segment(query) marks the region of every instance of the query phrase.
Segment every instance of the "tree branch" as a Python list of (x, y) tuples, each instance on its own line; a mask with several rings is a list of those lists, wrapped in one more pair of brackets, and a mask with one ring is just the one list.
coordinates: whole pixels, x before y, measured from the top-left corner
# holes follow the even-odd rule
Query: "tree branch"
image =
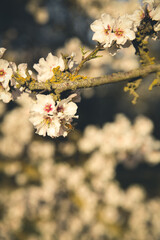
[(48, 91), (55, 90), (58, 94), (67, 90), (74, 90), (82, 88), (86, 88), (98, 86), (106, 84), (110, 84), (125, 81), (134, 81), (138, 79), (136, 78), (142, 78), (151, 73), (153, 73), (160, 72), (160, 64), (155, 64), (153, 65), (143, 66), (137, 69), (126, 72), (122, 72), (114, 73), (110, 75), (107, 75), (99, 77), (86, 77), (79, 75), (78, 74), (74, 81), (74, 76), (72, 80), (69, 79), (71, 78), (65, 79), (65, 81), (59, 82), (61, 83), (57, 82), (56, 83), (52, 82), (40, 83), (36, 81), (28, 83), (28, 88), (32, 91), (40, 90), (44, 90)]

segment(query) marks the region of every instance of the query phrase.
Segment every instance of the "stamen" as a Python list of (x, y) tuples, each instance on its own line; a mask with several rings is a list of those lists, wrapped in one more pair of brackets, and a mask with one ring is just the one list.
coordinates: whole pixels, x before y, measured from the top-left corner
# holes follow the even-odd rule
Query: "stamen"
[(45, 111), (49, 113), (52, 109), (53, 111), (52, 105), (51, 104), (47, 104), (44, 109)]
[(64, 110), (63, 106), (58, 106), (57, 108), (57, 112), (63, 112)]
[(107, 34), (108, 35), (110, 30), (111, 30), (110, 24), (109, 26), (108, 24), (106, 29), (105, 27), (104, 30), (105, 34)]
[(2, 68), (0, 71), (0, 77), (3, 77), (6, 73)]
[(52, 121), (52, 118), (48, 116), (44, 118), (44, 120), (45, 124), (50, 125)]
[(118, 38), (119, 37), (123, 36), (124, 31), (119, 28), (117, 30), (116, 28), (115, 34)]

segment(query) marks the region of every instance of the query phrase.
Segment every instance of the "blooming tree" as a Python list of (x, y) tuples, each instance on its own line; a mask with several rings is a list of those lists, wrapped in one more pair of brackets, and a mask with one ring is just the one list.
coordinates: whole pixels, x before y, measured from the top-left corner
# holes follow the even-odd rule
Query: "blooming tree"
[[(97, 43), (95, 48), (89, 54), (85, 49), (81, 48), (82, 58), (79, 63), (75, 62), (74, 57), (74, 53), (68, 56), (63, 54), (59, 57), (53, 55), (50, 52), (46, 58), (40, 58), (38, 63), (33, 65), (35, 72), (29, 69), (26, 63), (19, 64), (18, 66), (13, 62), (9, 62), (3, 58), (6, 48), (0, 48), (0, 98), (3, 102), (7, 103), (12, 100), (16, 100), (25, 91), (33, 102), (30, 112), (30, 120), (36, 129), (36, 133), (43, 136), (47, 135), (51, 137), (67, 136), (68, 132), (73, 129), (72, 124), (73, 119), (78, 117), (76, 114), (77, 110), (77, 106), (76, 102), (80, 101), (80, 94), (78, 89), (92, 87), (105, 84), (123, 81), (128, 81), (123, 91), (129, 91), (133, 98), (132, 103), (136, 103), (138, 96), (136, 91), (145, 76), (151, 73), (155, 73), (155, 78), (149, 87), (149, 91), (155, 86), (160, 86), (160, 64), (156, 64), (154, 58), (149, 56), (148, 41), (149, 36), (156, 41), (160, 35), (160, 3), (155, 0), (143, 0), (143, 6), (138, 9), (131, 15), (127, 14), (120, 16), (116, 19), (106, 13), (102, 14), (100, 19), (94, 21), (91, 25), (91, 29), (94, 33), (92, 39)], [(121, 72), (99, 77), (89, 77), (78, 74), (85, 63), (100, 56), (98, 53), (103, 51), (107, 48), (111, 55), (115, 55), (119, 49), (129, 47), (131, 44), (135, 49), (135, 54), (138, 55), (141, 64), (140, 68), (126, 72)], [(67, 94), (67, 98), (62, 97)]]

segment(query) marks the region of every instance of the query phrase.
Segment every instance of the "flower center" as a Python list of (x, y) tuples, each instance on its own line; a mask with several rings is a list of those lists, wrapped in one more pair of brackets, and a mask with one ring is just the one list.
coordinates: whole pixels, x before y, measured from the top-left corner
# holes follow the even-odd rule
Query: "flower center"
[(64, 110), (63, 106), (58, 106), (57, 108), (57, 112), (63, 112)]
[(0, 90), (3, 90), (4, 89), (2, 85), (2, 83), (0, 83)]
[(3, 77), (6, 73), (2, 68), (0, 71), (0, 77)]
[(44, 109), (48, 114), (52, 109), (53, 111), (52, 105), (53, 104), (46, 104)]
[(141, 10), (140, 17), (142, 20), (145, 16), (145, 13), (142, 11)]
[(119, 28), (115, 30), (115, 34), (118, 38), (119, 37), (123, 36), (124, 31)]
[(109, 33), (109, 31), (111, 31), (111, 29), (110, 25), (107, 25), (107, 28), (104, 28), (104, 31), (107, 36)]
[(50, 125), (52, 121), (52, 118), (48, 116), (44, 118), (44, 121), (46, 125)]

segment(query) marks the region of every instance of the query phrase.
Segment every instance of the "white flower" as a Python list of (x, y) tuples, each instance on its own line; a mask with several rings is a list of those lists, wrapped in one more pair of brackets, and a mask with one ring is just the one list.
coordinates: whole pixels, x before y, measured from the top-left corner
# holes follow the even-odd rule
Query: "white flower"
[(113, 39), (114, 41), (114, 36), (112, 32), (113, 25), (115, 21), (109, 14), (103, 14), (102, 13), (101, 18), (102, 19), (96, 20), (90, 25), (92, 31), (95, 32), (92, 38), (92, 40), (98, 41), (100, 43), (104, 44), (104, 47), (110, 47), (112, 43)]
[(8, 88), (4, 88), (2, 85), (2, 83), (0, 83), (0, 100), (1, 100), (5, 103), (11, 102), (9, 101), (12, 100), (12, 95), (9, 91), (9, 86)]
[(71, 102), (73, 98), (77, 96), (77, 94), (73, 94), (71, 95), (66, 99), (64, 99), (58, 102), (57, 104), (57, 108), (56, 108), (58, 116), (61, 120), (61, 118), (64, 119), (64, 117), (67, 121), (73, 118), (77, 111), (77, 105), (73, 102)]
[(158, 6), (152, 9), (149, 13), (149, 14), (152, 19), (152, 20), (159, 21), (160, 21), (160, 3)]
[(124, 15), (122, 16), (121, 16), (116, 20), (114, 25), (113, 27), (113, 31), (115, 35), (116, 42), (119, 46), (119, 44), (123, 45), (128, 41), (126, 40), (131, 40), (135, 39), (135, 33), (133, 29), (133, 21), (130, 19), (129, 19), (128, 15)]
[(154, 25), (154, 31), (159, 32), (160, 30), (160, 22), (158, 22), (158, 23)]
[(26, 72), (27, 68), (27, 64), (25, 63), (21, 63), (23, 64), (19, 64), (18, 67), (18, 71), (19, 75), (20, 75), (24, 78), (26, 78), (27, 77)]
[(52, 96), (50, 95), (46, 95), (38, 94), (37, 96), (37, 100), (35, 104), (32, 106), (31, 111), (32, 112), (44, 115), (53, 115), (54, 112), (56, 108), (55, 107), (55, 101), (54, 101)]
[(58, 135), (60, 126), (60, 122), (57, 116), (56, 115), (55, 101), (54, 101), (52, 96), (50, 95), (43, 95), (39, 94), (38, 96), (37, 94), (37, 99), (36, 103), (34, 103), (31, 109), (31, 116), (29, 120), (33, 123), (34, 127), (37, 129), (37, 133), (40, 135), (46, 136), (46, 134), (52, 137), (56, 137)]
[[(149, 15), (152, 19), (153, 20), (158, 22), (153, 26), (154, 27), (154, 31), (157, 32), (159, 32), (160, 30), (160, 5), (159, 1), (158, 4), (156, 1), (152, 1), (152, 3), (147, 6), (147, 9), (149, 13)], [(157, 38), (156, 36), (155, 39)]]
[(75, 61), (74, 60), (74, 59), (76, 55), (73, 51), (72, 54), (65, 59), (69, 62), (67, 62), (69, 70), (71, 70), (77, 65)]
[(129, 18), (132, 22), (133, 20), (133, 27), (134, 31), (137, 31), (137, 27), (141, 24), (140, 23), (145, 16), (145, 13), (143, 9), (142, 8), (138, 8), (140, 9), (135, 10), (133, 14), (129, 15), (126, 16)]
[(51, 137), (55, 137), (59, 136), (60, 123), (59, 119), (55, 116), (44, 115), (40, 114), (33, 114), (29, 119), (33, 124), (36, 129), (37, 129), (36, 133), (40, 134), (38, 135), (46, 136), (46, 134)]
[(34, 64), (33, 68), (38, 72), (37, 80), (40, 82), (45, 82), (47, 80), (51, 79), (53, 77), (54, 73), (53, 74), (53, 69), (59, 66), (61, 71), (64, 71), (65, 67), (64, 61), (62, 57), (62, 56), (59, 58), (55, 56), (54, 56), (50, 53), (49, 53), (46, 59), (42, 58), (39, 59), (39, 63), (38, 64)]
[(145, 4), (144, 7), (146, 6), (147, 3), (147, 9), (149, 13), (149, 16), (153, 19), (151, 20), (160, 21), (160, 4), (159, 0), (155, 1), (157, 0), (146, 0), (142, 2)]
[(7, 60), (1, 59), (0, 60), (0, 81), (2, 84), (4, 88), (8, 87), (9, 81), (11, 80), (12, 76), (12, 70), (9, 66), (9, 62)]
[[(27, 63), (22, 63), (18, 65), (18, 68), (17, 65), (13, 62), (11, 62), (9, 63), (11, 68), (12, 68), (14, 74), (19, 74), (21, 77), (26, 78), (27, 76), (26, 71), (27, 73)], [(31, 76), (32, 75), (32, 71), (30, 70), (28, 70), (28, 72)]]
[(65, 137), (72, 128), (71, 121), (72, 123), (72, 118), (76, 118), (78, 116), (73, 116), (75, 115), (77, 110), (77, 105), (71, 100), (77, 95), (75, 94), (70, 95), (67, 99), (64, 99), (55, 103), (51, 95), (43, 95), (39, 94), (36, 101), (33, 105), (30, 112), (31, 113), (30, 120), (33, 124), (36, 129), (37, 129), (37, 133), (40, 135), (46, 136), (46, 134), (49, 136), (54, 137), (63, 136)]
[(77, 94), (71, 94), (67, 99), (63, 99), (63, 100), (57, 103), (57, 115), (59, 118), (61, 122), (61, 128), (60, 126), (59, 136), (67, 136), (68, 132), (73, 129), (72, 125), (71, 124), (73, 118), (78, 118), (78, 116), (75, 116), (75, 115), (77, 111), (77, 105), (73, 102), (72, 101), (73, 98), (76, 97)]

